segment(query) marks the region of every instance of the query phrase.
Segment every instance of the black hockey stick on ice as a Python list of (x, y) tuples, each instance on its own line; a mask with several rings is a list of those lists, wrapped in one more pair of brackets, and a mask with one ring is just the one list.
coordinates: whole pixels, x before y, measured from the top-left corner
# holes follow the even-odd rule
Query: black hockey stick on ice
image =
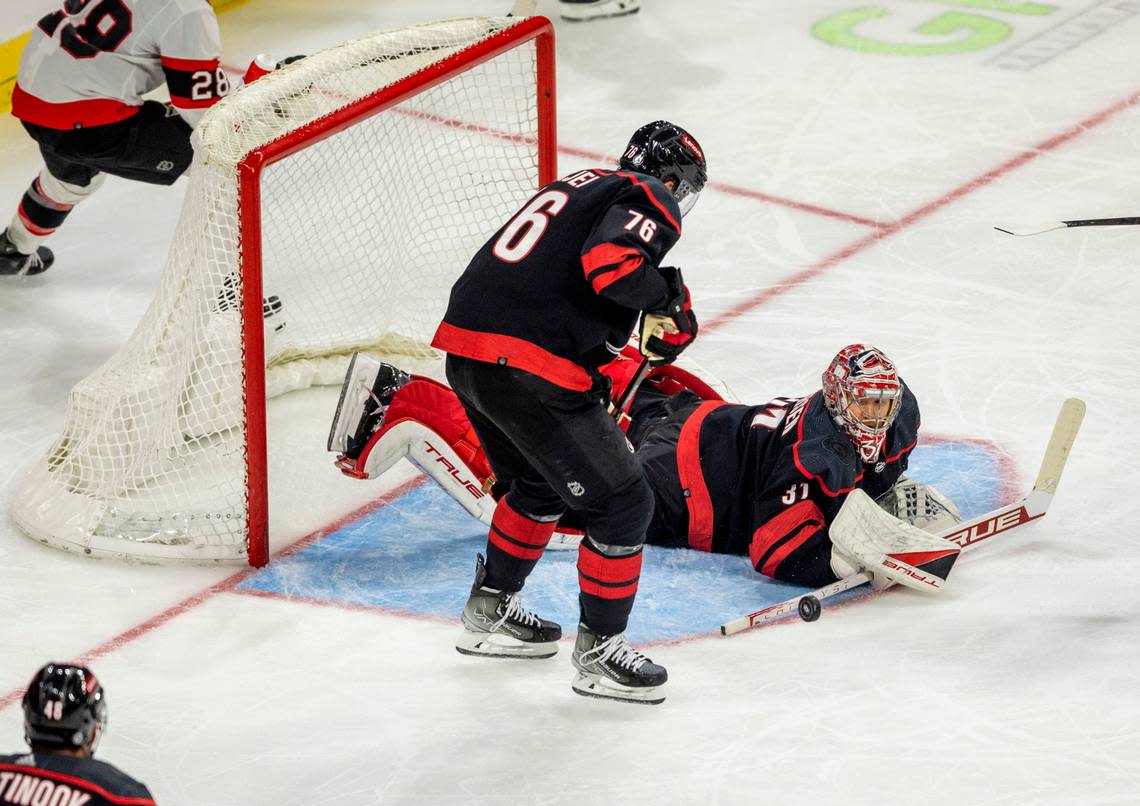
[(1140, 217), (1120, 217), (1113, 218), (1090, 219), (1050, 222), (1033, 226), (1024, 227), (995, 225), (993, 229), (1016, 236), (1029, 236), (1059, 229), (1075, 227), (1100, 226), (1140, 225)]
[[(1055, 425), (1033, 488), (1025, 497), (1014, 503), (961, 523), (937, 535), (956, 544), (965, 552), (989, 538), (1045, 516), (1085, 413), (1085, 402), (1075, 398), (1065, 400)], [(807, 594), (793, 598), (727, 622), (720, 627), (721, 633), (727, 636), (782, 618), (795, 612), (805, 621), (813, 621), (819, 618), (822, 600), (871, 582), (871, 574), (858, 572)]]

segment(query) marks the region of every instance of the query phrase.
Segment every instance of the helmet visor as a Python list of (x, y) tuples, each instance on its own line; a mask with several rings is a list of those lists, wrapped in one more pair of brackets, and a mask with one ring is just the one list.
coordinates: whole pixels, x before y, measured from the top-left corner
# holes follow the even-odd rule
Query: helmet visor
[(700, 196), (700, 191), (696, 190), (687, 180), (682, 179), (673, 193), (674, 197), (678, 203), (683, 218), (692, 210)]

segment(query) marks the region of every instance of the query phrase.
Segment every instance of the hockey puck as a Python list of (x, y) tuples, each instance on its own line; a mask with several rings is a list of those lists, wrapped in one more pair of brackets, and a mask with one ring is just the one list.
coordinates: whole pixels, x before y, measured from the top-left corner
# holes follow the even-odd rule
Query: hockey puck
[(804, 621), (809, 622), (817, 620), (821, 614), (821, 605), (818, 599), (811, 595), (807, 595), (800, 598), (798, 602), (797, 609), (800, 616)]

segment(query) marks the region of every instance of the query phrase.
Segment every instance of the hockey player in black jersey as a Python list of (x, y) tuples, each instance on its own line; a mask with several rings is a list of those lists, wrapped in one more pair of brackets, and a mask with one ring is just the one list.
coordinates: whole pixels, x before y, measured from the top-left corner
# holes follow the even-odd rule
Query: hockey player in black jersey
[(96, 760), (93, 756), (106, 725), (106, 704), (103, 689), (92, 672), (84, 666), (51, 663), (40, 669), (33, 678), (23, 699), (26, 739), (31, 749), (30, 753), (0, 756), (0, 804), (57, 804), (69, 806), (153, 806), (154, 800), (146, 786), (108, 763)]
[(920, 421), (918, 402), (887, 357), (876, 348), (855, 343), (838, 352), (823, 375), (822, 389), (802, 398), (778, 398), (757, 407), (704, 399), (687, 388), (671, 394), (651, 383), (634, 399), (629, 433), (655, 495), (655, 508), (648, 539), (651, 544), (689, 547), (711, 552), (746, 555), (757, 572), (785, 581), (817, 587), (857, 572), (856, 561), (833, 548), (827, 532), (849, 492), (858, 488), (882, 502), (887, 510), (922, 527), (937, 529), (957, 520), (956, 507), (932, 488), (902, 477), (918, 436)]
[(580, 694), (652, 703), (662, 702), (666, 670), (632, 648), (623, 637), (638, 586), (645, 530), (652, 514), (653, 495), (623, 433), (606, 411), (608, 379), (597, 370), (621, 350), (640, 321), (647, 355), (662, 363), (672, 361), (696, 336), (697, 324), (680, 270), (659, 264), (681, 235), (683, 215), (691, 209), (706, 181), (705, 158), (695, 138), (673, 124), (659, 120), (635, 131), (617, 167), (583, 170), (543, 187), (480, 249), (452, 288), (448, 307), (432, 344), (447, 353), (446, 374), (496, 475), (508, 488), (495, 507), (484, 559), (480, 554), (457, 649), (466, 654), (505, 657), (547, 657), (556, 653), (561, 627), (524, 609), (518, 595), (564, 512), (572, 509), (584, 521), (588, 535), (579, 548), (580, 626), (571, 661), (578, 671), (572, 685)]
[[(863, 489), (891, 514), (934, 533), (958, 521), (957, 507), (935, 489), (903, 476), (921, 424), (917, 400), (888, 358), (878, 349), (857, 344), (841, 349), (823, 374), (822, 389), (801, 398), (782, 397), (761, 405), (726, 403), (705, 381), (674, 365), (653, 370), (631, 401), (627, 434), (634, 445), (654, 495), (654, 513), (646, 535), (649, 544), (747, 556), (758, 573), (815, 588), (856, 572), (860, 563), (833, 548), (827, 530), (853, 488)], [(475, 434), (450, 389), (429, 379), (402, 375), (388, 367), (377, 382), (384, 405), (353, 422), (363, 437), (345, 447), (337, 463), (344, 473), (359, 478), (375, 477), (405, 456), (431, 476), (475, 517), (490, 521), (493, 496), (500, 494)], [(637, 362), (629, 348), (606, 368), (617, 397), (629, 382)], [(569, 512), (559, 524), (558, 533), (574, 532), (580, 525)]]

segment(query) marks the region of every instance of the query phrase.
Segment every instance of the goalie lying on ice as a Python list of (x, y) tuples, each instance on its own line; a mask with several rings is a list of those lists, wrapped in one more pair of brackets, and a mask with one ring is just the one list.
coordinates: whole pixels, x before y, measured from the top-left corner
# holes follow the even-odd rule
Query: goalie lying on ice
[[(954, 504), (934, 489), (903, 476), (919, 432), (919, 411), (916, 399), (885, 355), (875, 348), (856, 344), (841, 349), (823, 375), (823, 388), (803, 398), (777, 398), (760, 406), (726, 402), (703, 380), (673, 364), (652, 370), (627, 406), (622, 422), (654, 492), (655, 508), (647, 536), (648, 544), (748, 556), (756, 571), (776, 579), (814, 587), (828, 584), (865, 566), (863, 559), (833, 546), (827, 530), (853, 489), (862, 489), (891, 514), (933, 533), (960, 520)], [(509, 487), (510, 468), (491, 468), (455, 394), (444, 385), (357, 354), (349, 368), (328, 444), (342, 473), (358, 478), (376, 477), (405, 456), (436, 481), (471, 514), (490, 525), (496, 499)], [(613, 381), (612, 399), (618, 399), (639, 365), (639, 353), (630, 348), (602, 371)], [(558, 531), (572, 534), (588, 528), (568, 510)]]

